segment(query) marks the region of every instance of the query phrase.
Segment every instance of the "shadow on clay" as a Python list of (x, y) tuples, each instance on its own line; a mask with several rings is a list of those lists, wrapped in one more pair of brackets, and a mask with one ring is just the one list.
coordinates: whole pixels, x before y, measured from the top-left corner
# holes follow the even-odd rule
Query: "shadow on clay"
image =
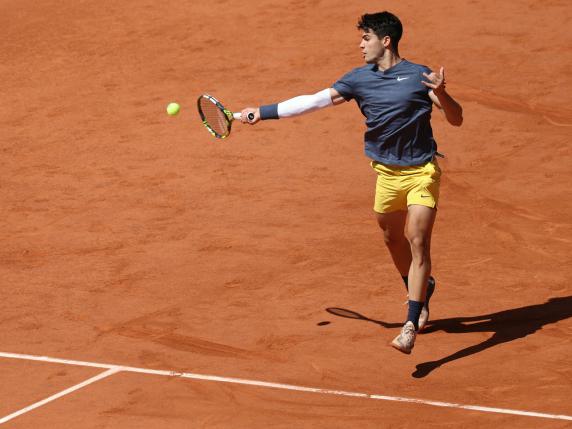
[(422, 333), (427, 334), (439, 331), (454, 333), (493, 332), (490, 338), (478, 344), (463, 349), (436, 361), (430, 361), (418, 364), (412, 376), (416, 378), (422, 378), (428, 375), (433, 371), (447, 363), (478, 353), (495, 346), (531, 335), (545, 326), (572, 317), (572, 296), (551, 298), (546, 303), (516, 308), (480, 316), (450, 318), (431, 321)]
[(326, 311), (333, 315), (346, 318), (355, 319), (371, 322), (379, 325), (385, 328), (400, 328), (403, 326), (403, 322), (399, 323), (392, 323), (371, 319), (356, 312), (348, 309), (333, 307), (329, 307), (331, 308), (326, 308)]
[[(544, 326), (572, 317), (572, 296), (551, 298), (545, 303), (516, 308), (478, 316), (441, 319), (430, 321), (422, 333), (424, 335), (439, 331), (456, 334), (463, 333), (486, 332), (494, 333), (490, 338), (482, 342), (458, 351), (439, 360), (424, 362), (416, 365), (416, 369), (411, 375), (416, 378), (424, 378), (436, 369), (448, 363), (486, 350), (497, 345), (523, 338), (536, 332)], [(390, 323), (369, 318), (351, 310), (340, 308), (327, 308), (326, 311), (336, 316), (367, 321), (377, 324), (385, 328), (400, 328), (403, 323)]]

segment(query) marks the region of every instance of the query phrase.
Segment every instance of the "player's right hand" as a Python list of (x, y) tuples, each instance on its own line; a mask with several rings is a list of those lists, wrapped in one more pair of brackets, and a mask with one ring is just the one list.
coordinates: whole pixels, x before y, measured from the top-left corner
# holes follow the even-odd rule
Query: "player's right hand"
[[(253, 125), (260, 121), (260, 112), (258, 108), (246, 108), (241, 111), (241, 122), (243, 123), (247, 123), (251, 125)], [(254, 115), (254, 119), (249, 119), (249, 114), (253, 114)]]

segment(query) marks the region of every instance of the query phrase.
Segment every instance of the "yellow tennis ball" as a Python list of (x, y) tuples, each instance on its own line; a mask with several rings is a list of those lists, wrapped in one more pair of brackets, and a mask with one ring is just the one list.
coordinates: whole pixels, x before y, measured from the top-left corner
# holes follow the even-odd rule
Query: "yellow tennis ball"
[(180, 109), (180, 105), (177, 103), (171, 102), (173, 103), (168, 104), (167, 109), (166, 108), (168, 115), (173, 116), (177, 115), (179, 113)]

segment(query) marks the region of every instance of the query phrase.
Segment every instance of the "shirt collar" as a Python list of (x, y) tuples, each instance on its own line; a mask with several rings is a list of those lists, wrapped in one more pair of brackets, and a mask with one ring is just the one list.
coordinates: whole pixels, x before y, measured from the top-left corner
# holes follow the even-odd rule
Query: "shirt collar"
[(403, 65), (405, 65), (404, 63), (408, 62), (407, 61), (406, 59), (402, 58), (402, 60), (397, 64), (383, 71), (379, 70), (379, 68), (377, 64), (375, 64), (371, 65), (371, 70), (376, 73), (379, 72), (383, 74), (390, 74), (397, 70)]

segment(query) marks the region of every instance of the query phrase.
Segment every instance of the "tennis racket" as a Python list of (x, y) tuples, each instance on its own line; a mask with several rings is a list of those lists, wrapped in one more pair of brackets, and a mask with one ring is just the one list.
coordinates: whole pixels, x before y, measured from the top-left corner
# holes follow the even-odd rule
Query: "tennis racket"
[[(240, 119), (242, 113), (234, 113), (225, 108), (222, 103), (212, 96), (207, 94), (202, 94), (197, 101), (197, 105), (199, 114), (204, 125), (213, 136), (220, 139), (224, 139), (230, 135), (232, 123), (235, 119)], [(250, 121), (254, 119), (254, 113), (248, 113), (248, 120)]]

